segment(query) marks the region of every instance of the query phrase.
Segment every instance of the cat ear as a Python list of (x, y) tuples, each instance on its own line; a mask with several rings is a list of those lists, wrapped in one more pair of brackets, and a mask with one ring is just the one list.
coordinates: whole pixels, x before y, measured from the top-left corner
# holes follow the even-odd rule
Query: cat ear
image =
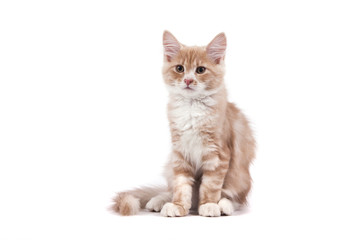
[(173, 35), (168, 31), (164, 31), (163, 36), (163, 40), (164, 52), (165, 58), (166, 56), (167, 61), (171, 61), (178, 53), (181, 47), (181, 45)]
[(225, 57), (226, 43), (226, 37), (224, 33), (220, 33), (207, 45), (206, 49), (208, 57), (217, 64), (219, 64), (221, 60)]

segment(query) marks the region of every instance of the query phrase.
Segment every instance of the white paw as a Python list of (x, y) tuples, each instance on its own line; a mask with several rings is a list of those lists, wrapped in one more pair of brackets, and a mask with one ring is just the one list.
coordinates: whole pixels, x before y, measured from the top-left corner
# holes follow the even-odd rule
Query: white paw
[(183, 207), (180, 206), (169, 202), (164, 205), (160, 213), (162, 216), (169, 217), (185, 216), (186, 214), (186, 213)]
[(215, 203), (207, 203), (200, 205), (199, 210), (199, 215), (209, 217), (216, 217), (221, 215), (221, 213), (219, 205)]
[(229, 199), (223, 198), (219, 201), (219, 203), (218, 204), (220, 208), (222, 214), (229, 215), (230, 215), (234, 212), (234, 208), (233, 204)]
[(163, 207), (166, 202), (162, 196), (157, 196), (150, 199), (150, 201), (146, 204), (145, 208), (149, 210), (150, 211), (152, 211), (159, 212)]

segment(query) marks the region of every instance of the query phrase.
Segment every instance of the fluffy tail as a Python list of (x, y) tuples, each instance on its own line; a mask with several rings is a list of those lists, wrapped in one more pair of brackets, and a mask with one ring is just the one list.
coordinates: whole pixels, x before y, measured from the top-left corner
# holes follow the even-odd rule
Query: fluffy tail
[(140, 208), (144, 208), (147, 202), (152, 198), (163, 192), (164, 192), (168, 191), (166, 187), (142, 187), (131, 191), (123, 192), (117, 194), (113, 199), (114, 203), (111, 207), (112, 210), (125, 216), (137, 214), (139, 212)]

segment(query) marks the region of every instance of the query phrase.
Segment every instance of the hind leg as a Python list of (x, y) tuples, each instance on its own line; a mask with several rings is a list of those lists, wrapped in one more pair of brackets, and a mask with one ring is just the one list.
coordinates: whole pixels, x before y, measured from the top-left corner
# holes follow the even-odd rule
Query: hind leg
[(172, 196), (171, 192), (164, 192), (150, 199), (150, 201), (146, 204), (145, 208), (151, 211), (159, 212), (165, 204), (166, 203), (171, 201), (172, 197)]
[(226, 198), (222, 198), (218, 203), (222, 215), (232, 215), (232, 214), (234, 211), (234, 203), (230, 200)]
[(222, 191), (222, 198), (226, 198), (231, 200), (242, 205), (247, 203), (247, 196), (251, 188), (251, 177), (249, 173), (249, 170), (243, 167), (237, 167), (239, 168), (230, 169), (225, 180)]

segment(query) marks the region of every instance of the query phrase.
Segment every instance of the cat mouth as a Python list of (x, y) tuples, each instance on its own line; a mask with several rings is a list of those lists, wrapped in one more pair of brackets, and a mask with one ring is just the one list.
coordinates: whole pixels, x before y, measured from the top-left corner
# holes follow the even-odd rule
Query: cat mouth
[(194, 90), (194, 89), (188, 86), (183, 89), (187, 90)]

